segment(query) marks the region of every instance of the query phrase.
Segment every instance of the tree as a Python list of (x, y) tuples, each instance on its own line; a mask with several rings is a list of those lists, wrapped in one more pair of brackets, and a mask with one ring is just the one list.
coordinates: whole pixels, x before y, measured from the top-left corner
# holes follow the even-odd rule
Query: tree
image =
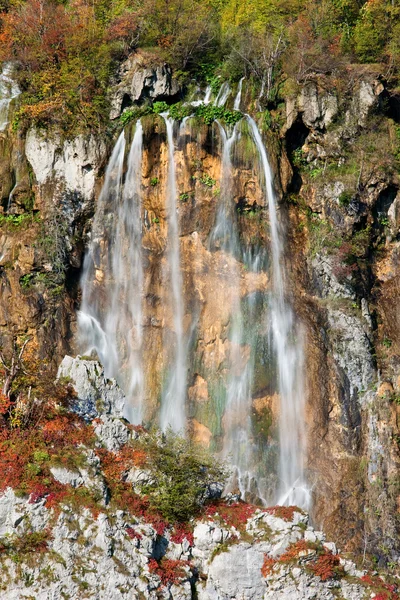
[(199, 512), (206, 495), (208, 487), (215, 482), (225, 483), (226, 477), (226, 468), (217, 462), (215, 458), (203, 448), (177, 435), (170, 430), (160, 438), (158, 431), (143, 439), (143, 448), (148, 458), (146, 465), (152, 477), (152, 482), (144, 485), (143, 492), (149, 495), (149, 499), (153, 508), (158, 511), (171, 523), (187, 521)]

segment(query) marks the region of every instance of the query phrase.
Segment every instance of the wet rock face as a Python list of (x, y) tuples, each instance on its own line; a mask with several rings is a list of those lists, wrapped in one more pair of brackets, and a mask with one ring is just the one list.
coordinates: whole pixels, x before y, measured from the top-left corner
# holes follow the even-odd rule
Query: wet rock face
[[(288, 223), (287, 270), (294, 304), (306, 330), (306, 352), (308, 403), (308, 462), (310, 480), (314, 483), (314, 518), (345, 547), (361, 547), (365, 538), (369, 550), (376, 549), (379, 536), (387, 539), (386, 545), (395, 555), (398, 536), (396, 519), (399, 491), (396, 482), (399, 460), (396, 442), (400, 419), (397, 399), (400, 393), (399, 244), (399, 179), (391, 170), (373, 170), (363, 156), (371, 139), (353, 147), (358, 135), (365, 135), (383, 97), (382, 85), (372, 77), (357, 82), (344, 106), (334, 92), (322, 89), (317, 82), (308, 82), (298, 97), (287, 102), (286, 138), (294, 149), (302, 148), (307, 171), (299, 190), (301, 199), (314, 215), (311, 226), (298, 205), (289, 207), (283, 196), (280, 215)], [(74, 344), (77, 283), (84, 247), (82, 233), (89, 232), (94, 200), (98, 197), (106, 151), (104, 140), (88, 136), (65, 142), (55, 135), (43, 136), (31, 129), (25, 139), (0, 134), (0, 191), (2, 211), (6, 211), (11, 194), (10, 215), (31, 214), (32, 218), (21, 229), (0, 228), (0, 346), (8, 353), (14, 335), (30, 334), (38, 341), (41, 357), (51, 357), (57, 364), (65, 352), (78, 352)], [(226, 360), (229, 353), (229, 306), (232, 283), (227, 275), (233, 259), (222, 252), (210, 252), (208, 242), (219, 201), (217, 185), (210, 187), (200, 179), (220, 180), (221, 165), (218, 132), (199, 126), (176, 145), (178, 180), (181, 265), (185, 300), (185, 327), (188, 332), (197, 322), (196, 359), (190, 366), (188, 385), (188, 408), (191, 436), (208, 447), (221, 448), (221, 431), (214, 418), (215, 406), (221, 407), (221, 382), (226, 374)], [(146, 126), (143, 158), (145, 289), (144, 332), (148, 421), (157, 413), (161, 391), (159, 375), (168, 361), (161, 351), (163, 336), (173, 335), (173, 314), (165, 311), (168, 290), (163, 279), (169, 223), (165, 204), (167, 163), (165, 129), (161, 121), (149, 116)], [(117, 118), (126, 106), (152, 99), (175, 99), (181, 90), (165, 64), (149, 68), (136, 56), (124, 64), (114, 90), (112, 118)], [(235, 156), (233, 195), (241, 237), (268, 245), (268, 217), (257, 173), (248, 157)], [(55, 206), (67, 228), (59, 230), (69, 289), (58, 291), (36, 282), (36, 274), (53, 274), (55, 265), (40, 254), (40, 240), (51, 230)], [(280, 403), (269, 372), (259, 364), (253, 399), (254, 414), (264, 442), (273, 432)], [(335, 248), (342, 240), (369, 227), (372, 233), (364, 257), (368, 263), (356, 278), (348, 264), (339, 264)], [(105, 410), (98, 425), (98, 434), (111, 451), (126, 441), (126, 429)], [(266, 290), (270, 284), (265, 275), (252, 273), (238, 263), (242, 298)], [(276, 188), (291, 189), (294, 164), (283, 154), (280, 161), (270, 156), (282, 181)], [(91, 418), (96, 411), (96, 391), (81, 410)], [(379, 373), (389, 392), (381, 396), (374, 392)], [(99, 285), (108, 248), (104, 244), (99, 255)], [(248, 349), (242, 348), (242, 365), (249, 359)], [(325, 179), (330, 164), (335, 166), (334, 174)], [(336, 236), (326, 233), (324, 222), (329, 224)]]
[[(297, 187), (298, 195), (308, 208), (308, 216), (299, 208), (289, 208), (290, 231), (297, 250), (296, 257), (288, 250), (296, 309), (307, 329), (308, 431), (308, 457), (309, 477), (315, 481), (313, 516), (331, 533), (335, 531), (343, 546), (350, 549), (363, 546), (372, 549), (385, 561), (376, 545), (376, 531), (387, 540), (386, 555), (395, 557), (399, 554), (397, 517), (399, 493), (396, 477), (400, 462), (397, 440), (399, 420), (393, 400), (398, 393), (400, 331), (393, 291), (399, 283), (400, 271), (394, 265), (398, 252), (397, 198), (399, 181), (389, 149), (392, 124), (381, 109), (385, 90), (374, 74), (363, 73), (355, 76), (353, 93), (347, 98), (328, 103), (329, 92), (310, 81), (297, 98), (287, 103), (287, 138), (290, 142), (298, 178)], [(295, 132), (302, 132), (295, 146)], [(331, 118), (333, 105), (338, 113)]]

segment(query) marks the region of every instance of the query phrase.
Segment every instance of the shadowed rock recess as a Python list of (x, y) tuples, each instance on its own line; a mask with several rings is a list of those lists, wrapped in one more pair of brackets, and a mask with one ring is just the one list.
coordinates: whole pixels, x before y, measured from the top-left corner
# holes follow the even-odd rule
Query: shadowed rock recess
[(337, 90), (329, 75), (315, 75), (283, 94), (282, 102), (259, 106), (263, 96), (246, 79), (187, 85), (170, 66), (140, 50), (121, 61), (109, 91), (110, 121), (107, 129), (67, 136), (57, 126), (20, 128), (12, 125), (20, 92), (8, 63), (0, 76), (0, 382), (0, 462), (3, 480), (0, 484), (0, 597), (9, 600), (120, 599), (353, 600), (398, 598), (400, 430), (400, 227), (399, 134), (394, 99), (374, 65), (350, 66), (346, 90)]

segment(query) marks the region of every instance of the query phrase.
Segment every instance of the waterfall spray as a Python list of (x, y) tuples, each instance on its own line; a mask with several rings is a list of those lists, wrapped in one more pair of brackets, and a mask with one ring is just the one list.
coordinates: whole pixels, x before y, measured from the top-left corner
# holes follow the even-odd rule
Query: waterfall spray
[[(78, 315), (79, 337), (84, 354), (97, 353), (104, 367), (106, 376), (115, 378), (122, 384), (128, 399), (126, 415), (133, 423), (140, 423), (142, 419), (144, 385), (143, 378), (142, 351), (142, 298), (143, 274), (141, 240), (141, 169), (143, 130), (138, 120), (128, 158), (128, 168), (124, 184), (122, 178), (126, 143), (123, 131), (115, 146), (107, 168), (104, 185), (100, 195), (92, 230), (92, 241), (85, 258), (82, 281), (82, 305)], [(105, 253), (103, 246), (106, 242), (108, 247)]]
[(282, 235), (277, 217), (276, 201), (271, 170), (264, 144), (255, 121), (247, 115), (251, 132), (259, 154), (264, 175), (269, 212), (272, 262), (272, 279), (271, 318), (274, 347), (276, 352), (279, 376), (280, 412), (279, 428), (280, 432), (279, 491), (279, 504), (293, 504), (308, 509), (310, 502), (310, 491), (305, 482), (303, 461), (305, 453), (304, 408), (303, 360), (302, 334), (295, 322), (293, 312), (285, 297), (285, 289), (282, 265)]
[(163, 393), (160, 420), (161, 429), (165, 431), (169, 426), (175, 431), (184, 432), (186, 423), (185, 408), (186, 384), (186, 350), (183, 327), (183, 321), (184, 311), (180, 262), (180, 246), (177, 207), (176, 169), (174, 158), (174, 137), (173, 133), (174, 121), (163, 112), (163, 117), (166, 125), (168, 149), (167, 207), (168, 213), (168, 257), (170, 284), (172, 295), (175, 342), (174, 357), (170, 370), (167, 386)]
[(224, 436), (222, 453), (225, 459), (229, 460), (234, 469), (226, 490), (233, 491), (238, 487), (243, 500), (249, 492), (262, 499), (262, 494), (257, 485), (257, 447), (253, 440), (251, 416), (252, 400), (252, 389), (254, 373), (254, 356), (255, 336), (252, 340), (249, 356), (244, 341), (245, 334), (243, 309), (245, 305), (251, 320), (255, 309), (255, 299), (251, 296), (242, 299), (240, 293), (241, 263), (245, 261), (250, 271), (258, 271), (261, 257), (257, 253), (252, 259), (244, 261), (245, 252), (241, 247), (237, 228), (236, 205), (232, 202), (233, 190), (233, 173), (231, 157), (233, 148), (239, 136), (237, 124), (229, 137), (220, 123), (217, 121), (222, 144), (221, 187), (221, 193), (215, 226), (210, 237), (210, 248), (223, 253), (229, 256), (229, 266), (227, 287), (232, 290), (229, 298), (230, 308), (228, 374), (226, 382), (226, 402), (223, 420)]

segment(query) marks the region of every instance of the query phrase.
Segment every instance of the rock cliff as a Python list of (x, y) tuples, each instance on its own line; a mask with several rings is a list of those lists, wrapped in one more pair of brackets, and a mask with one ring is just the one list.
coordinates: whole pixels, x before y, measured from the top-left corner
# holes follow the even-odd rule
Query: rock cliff
[[(397, 306), (399, 237), (398, 106), (372, 68), (353, 71), (346, 90), (336, 90), (329, 78), (316, 78), (286, 98), (285, 105), (270, 110), (271, 124), (265, 135), (280, 199), (280, 219), (286, 230), (285, 260), (290, 299), (305, 329), (307, 409), (307, 473), (313, 489), (312, 521), (345, 550), (372, 552), (381, 564), (398, 559), (399, 449), (399, 357), (400, 323)], [(80, 303), (78, 283), (85, 249), (91, 236), (91, 224), (112, 142), (100, 133), (65, 141), (57, 132), (30, 130), (24, 135), (8, 129), (0, 133), (1, 210), (0, 231), (0, 345), (8, 361), (16, 343), (28, 337), (35, 352), (54, 373), (66, 351), (77, 355), (76, 311)], [(197, 339), (191, 338), (195, 359), (189, 367), (188, 399), (191, 435), (198, 441), (220, 451), (222, 444), (221, 418), (221, 386), (230, 349), (228, 335), (230, 286), (226, 258), (211, 252), (207, 242), (215, 217), (222, 161), (220, 132), (215, 124), (194, 123), (176, 149), (181, 265), (186, 309), (184, 330), (198, 329)], [(142, 120), (144, 130), (143, 187), (145, 282), (144, 338), (147, 424), (155, 418), (160, 397), (164, 362), (162, 340), (174, 330), (173, 314), (165, 314), (167, 288), (162, 284), (168, 231), (166, 196), (168, 151), (165, 124), (159, 115), (146, 115)], [(112, 581), (106, 574), (112, 572), (122, 590), (131, 583), (128, 575), (118, 571), (124, 564), (136, 574), (137, 593), (153, 597), (161, 579), (148, 571), (148, 561), (157, 554), (157, 536), (148, 524), (142, 548), (138, 538), (128, 539), (123, 531), (134, 525), (121, 514), (109, 517), (72, 516), (73, 541), (66, 543), (69, 515), (63, 512), (53, 532), (63, 559), (56, 565), (57, 577), (70, 580), (67, 586), (96, 585), (98, 597), (106, 597)], [(285, 564), (272, 567), (277, 579), (266, 584), (257, 571), (246, 589), (246, 575), (228, 582), (225, 565), (243, 549), (259, 569), (281, 534), (288, 544), (304, 538), (304, 529), (294, 522), (272, 526), (262, 511), (254, 518), (273, 530), (272, 540), (240, 542), (208, 563), (211, 554), (200, 554), (207, 541), (198, 542), (197, 572), (209, 574), (204, 593), (199, 582), (194, 585), (189, 566), (183, 566), (187, 582), (175, 595), (204, 594), (217, 598), (240, 597), (326, 597), (362, 598), (360, 583), (341, 583), (342, 589), (328, 588), (300, 566), (295, 575)], [(233, 197), (240, 239), (262, 246), (268, 246), (268, 212), (255, 164), (255, 155), (242, 128), (242, 146), (233, 161)], [(124, 109), (148, 99), (175, 101), (181, 92), (168, 66), (138, 68), (136, 58), (123, 65), (113, 92), (113, 119)], [(273, 383), (273, 372), (256, 363), (252, 418), (264, 449), (264, 466), (276, 467), (276, 428), (279, 399)], [(72, 572), (72, 557), (80, 555), (78, 539), (89, 539), (89, 549), (99, 546), (104, 578), (96, 583)], [(270, 286), (264, 272), (256, 273), (237, 260), (241, 300)], [(9, 491), (5, 511), (36, 511), (42, 527), (49, 515), (42, 503), (18, 502)], [(166, 557), (185, 561), (196, 554), (196, 542), (192, 549), (167, 551)], [(114, 426), (103, 423), (108, 449), (113, 450)], [(98, 258), (100, 284), (108, 249), (105, 243)], [(251, 111), (254, 104), (249, 90), (242, 97), (242, 108)], [(212, 523), (196, 525), (205, 537), (214, 535)], [(27, 573), (27, 582), (40, 576), (37, 566)], [(85, 550), (89, 566), (82, 566), (82, 573), (90, 568), (91, 552)], [(121, 557), (111, 551), (115, 538)], [(9, 562), (11, 582), (16, 568)], [(142, 571), (148, 579), (146, 584), (139, 578)], [(241, 360), (249, 360), (244, 346)], [(13, 598), (22, 592), (17, 586)], [(256, 592), (250, 588), (258, 580)]]
[[(100, 402), (92, 415), (96, 415), (92, 424), (96, 433), (95, 450), (85, 449), (86, 461), (79, 465), (50, 467), (53, 489), (74, 491), (75, 502), (80, 498), (83, 504), (71, 506), (63, 495), (57, 502), (54, 493), (39, 489), (27, 496), (16, 494), (9, 486), (0, 497), (0, 561), (3, 575), (1, 583), (2, 594), (8, 599), (34, 598), (40, 600), (79, 598), (112, 600), (169, 598), (184, 599), (288, 599), (364, 600), (383, 590), (394, 594), (395, 586), (389, 579), (367, 573), (339, 551), (334, 543), (326, 541), (324, 533), (310, 526), (308, 515), (295, 507), (277, 507), (261, 509), (239, 502), (233, 497), (224, 502), (209, 499), (203, 516), (183, 526), (140, 517), (128, 507), (118, 510), (110, 499), (109, 474), (98, 457), (108, 449), (117, 464), (124, 451), (148, 435), (143, 429), (133, 430), (118, 416), (121, 405), (121, 394), (115, 383), (104, 379), (101, 366), (94, 361), (65, 357), (58, 375), (68, 376), (75, 389), (79, 402), (73, 405), (74, 411), (81, 412), (79, 403), (85, 400), (90, 404), (95, 390)], [(133, 493), (147, 477), (146, 471), (133, 467), (124, 476)], [(97, 499), (97, 507), (85, 508), (84, 504), (94, 493)]]

